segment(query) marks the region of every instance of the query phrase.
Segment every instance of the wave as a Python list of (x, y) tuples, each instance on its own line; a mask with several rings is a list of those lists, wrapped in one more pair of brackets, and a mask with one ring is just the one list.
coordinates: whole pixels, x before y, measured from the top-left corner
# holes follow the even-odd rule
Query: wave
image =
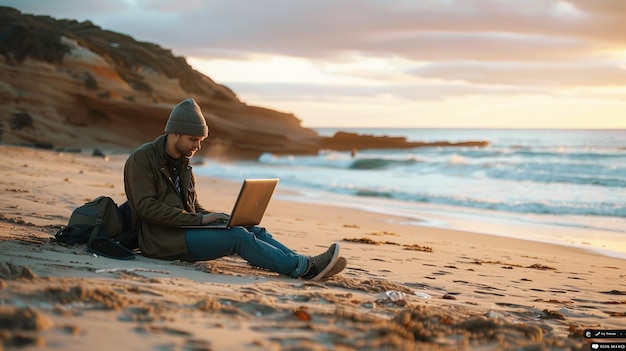
[(571, 202), (549, 201), (526, 201), (508, 202), (483, 200), (472, 198), (428, 194), (424, 193), (412, 194), (400, 192), (396, 193), (384, 190), (380, 191), (371, 189), (359, 189), (352, 194), (358, 196), (375, 197), (408, 201), (413, 202), (466, 207), (480, 209), (502, 211), (527, 214), (575, 215), (613, 217), (626, 217), (626, 208), (613, 203), (602, 202), (598, 203), (590, 202)]
[(409, 166), (421, 162), (417, 157), (401, 155), (399, 156), (391, 154), (378, 157), (375, 156), (371, 157), (353, 158), (344, 153), (334, 152), (320, 154), (319, 156), (276, 156), (269, 154), (265, 154), (260, 157), (258, 161), (263, 164), (278, 166), (295, 166), (300, 167), (323, 168), (339, 169), (362, 170), (385, 169), (403, 166)]
[(501, 163), (492, 166), (485, 172), (486, 176), (493, 179), (497, 179), (519, 181), (526, 181), (540, 183), (558, 183), (582, 185), (590, 185), (606, 187), (615, 187), (617, 188), (626, 187), (626, 169), (619, 167), (615, 167), (586, 163), (572, 164), (540, 163), (530, 162), (532, 163), (509, 164)]
[(490, 147), (488, 148), (471, 148), (439, 149), (423, 150), (415, 149), (411, 151), (417, 156), (431, 156), (435, 155), (444, 156), (454, 154), (469, 159), (474, 159), (478, 160), (483, 159), (511, 159), (526, 160), (530, 161), (535, 160), (551, 160), (561, 162), (579, 162), (618, 161), (622, 160), (626, 155), (624, 151), (617, 148), (612, 149), (594, 150), (565, 149), (557, 148), (541, 148), (521, 147), (517, 148), (505, 147)]
[(419, 155), (396, 152), (381, 153), (365, 155), (359, 158), (353, 159), (347, 154), (333, 153), (317, 156), (284, 157), (264, 156), (258, 161), (265, 165), (288, 167), (304, 167), (311, 171), (326, 169), (334, 169), (348, 171), (365, 171), (399, 173), (410, 175), (436, 174), (436, 175), (469, 178), (480, 178), (485, 177), (491, 179), (539, 183), (546, 184), (555, 183), (598, 186), (602, 187), (619, 188), (626, 187), (626, 165), (624, 161), (608, 162), (592, 158), (585, 161), (581, 161), (580, 153), (574, 160), (550, 158), (546, 157), (540, 158), (519, 157), (519, 152), (505, 153), (501, 151), (458, 150), (451, 152), (423, 153)]
[(395, 160), (391, 159), (377, 158), (366, 158), (364, 159), (359, 159), (355, 160), (349, 165), (348, 169), (358, 169), (362, 170), (373, 169), (384, 169), (397, 166), (405, 166), (414, 164), (418, 162), (416, 159)]
[(594, 160), (603, 159), (620, 158), (624, 157), (624, 153), (616, 150), (581, 151), (564, 149), (556, 148), (558, 149), (542, 150), (527, 149), (517, 150), (511, 154), (531, 158), (555, 158), (571, 160)]

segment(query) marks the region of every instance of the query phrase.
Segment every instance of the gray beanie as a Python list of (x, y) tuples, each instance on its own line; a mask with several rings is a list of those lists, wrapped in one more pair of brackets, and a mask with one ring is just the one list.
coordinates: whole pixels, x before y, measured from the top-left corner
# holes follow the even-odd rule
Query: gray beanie
[(178, 104), (172, 109), (165, 128), (165, 133), (172, 133), (196, 136), (208, 137), (208, 128), (204, 117), (198, 104), (191, 98), (187, 98)]

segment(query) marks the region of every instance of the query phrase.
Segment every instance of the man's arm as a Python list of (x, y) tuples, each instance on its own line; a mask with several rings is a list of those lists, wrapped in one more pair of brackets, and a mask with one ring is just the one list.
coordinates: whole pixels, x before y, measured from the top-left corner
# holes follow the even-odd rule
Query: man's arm
[(150, 162), (149, 156), (139, 153), (133, 153), (128, 159), (125, 165), (124, 174), (126, 193), (129, 201), (140, 218), (147, 222), (168, 227), (178, 227), (182, 225), (194, 225), (201, 224), (202, 220), (202, 214), (188, 212), (181, 208), (177, 207), (175, 203), (168, 204), (167, 188), (167, 184), (159, 181), (159, 177), (162, 177), (161, 171)]

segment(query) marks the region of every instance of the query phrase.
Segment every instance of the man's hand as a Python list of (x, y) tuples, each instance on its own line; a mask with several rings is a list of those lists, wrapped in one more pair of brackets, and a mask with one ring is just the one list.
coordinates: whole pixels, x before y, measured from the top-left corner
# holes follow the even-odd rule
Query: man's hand
[(205, 225), (214, 222), (221, 222), (225, 223), (229, 221), (229, 215), (223, 213), (213, 212), (212, 213), (204, 214), (202, 216), (202, 225)]

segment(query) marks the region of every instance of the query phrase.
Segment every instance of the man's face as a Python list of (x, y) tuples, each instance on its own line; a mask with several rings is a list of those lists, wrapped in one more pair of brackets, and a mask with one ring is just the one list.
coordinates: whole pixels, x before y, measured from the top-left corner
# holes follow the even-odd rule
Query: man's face
[(195, 154), (195, 152), (201, 149), (201, 142), (205, 140), (205, 137), (197, 136), (184, 135), (180, 134), (175, 134), (176, 138), (175, 147), (176, 151), (183, 156), (190, 158)]

